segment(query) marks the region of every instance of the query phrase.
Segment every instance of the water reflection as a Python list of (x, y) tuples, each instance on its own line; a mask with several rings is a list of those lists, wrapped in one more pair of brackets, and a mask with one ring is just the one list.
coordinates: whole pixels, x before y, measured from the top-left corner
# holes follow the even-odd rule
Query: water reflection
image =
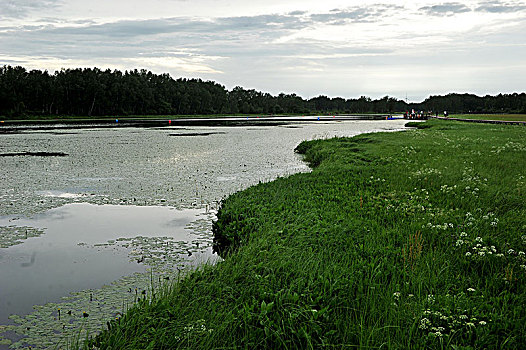
[(41, 228), (45, 230), (45, 234), (38, 237), (29, 238), (21, 244), (0, 250), (0, 324), (8, 323), (8, 316), (12, 313), (29, 313), (33, 305), (58, 300), (69, 292), (99, 287), (128, 274), (145, 271), (145, 265), (130, 260), (126, 249), (118, 245), (108, 247), (98, 244), (121, 238), (146, 237), (170, 237), (177, 241), (190, 241), (197, 238), (184, 228), (195, 220), (202, 211), (197, 209), (177, 210), (167, 207), (144, 207), (105, 205), (95, 205), (83, 203), (75, 203), (51, 210), (28, 219), (18, 219), (10, 217), (0, 217), (0, 226), (14, 225)]

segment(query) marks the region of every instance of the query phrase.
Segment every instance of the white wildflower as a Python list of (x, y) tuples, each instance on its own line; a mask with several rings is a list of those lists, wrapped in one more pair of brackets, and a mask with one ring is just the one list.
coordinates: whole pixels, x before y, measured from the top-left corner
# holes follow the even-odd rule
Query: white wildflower
[(466, 256), (468, 257), (472, 255), (471, 252), (466, 252), (465, 255)]
[(474, 292), (477, 291), (473, 288), (468, 288), (467, 291), (470, 292)]
[(483, 242), (483, 239), (479, 236), (477, 237), (476, 237), (475, 241), (478, 242)]
[(479, 324), (483, 326), (487, 324), (487, 322), (485, 321), (480, 321)]
[(431, 323), (428, 318), (423, 318), (420, 322), (419, 328), (422, 329), (427, 329), (431, 324)]

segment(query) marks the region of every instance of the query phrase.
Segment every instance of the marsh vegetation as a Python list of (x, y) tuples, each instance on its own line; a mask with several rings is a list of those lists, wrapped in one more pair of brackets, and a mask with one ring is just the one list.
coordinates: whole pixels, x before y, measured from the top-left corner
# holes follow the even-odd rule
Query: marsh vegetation
[(214, 246), (226, 259), (215, 266), (204, 266), (175, 285), (162, 296), (137, 305), (89, 344), (104, 348), (286, 348), (290, 349), (335, 348), (443, 349), (499, 348), (520, 349), (526, 342), (526, 207), (524, 199), (526, 188), (526, 129), (519, 126), (498, 126), (436, 121), (427, 121), (429, 127), (402, 133), (381, 133), (300, 143), (297, 150), (314, 169), (311, 173), (298, 174), (254, 186), (230, 196), (223, 202), (214, 225)]

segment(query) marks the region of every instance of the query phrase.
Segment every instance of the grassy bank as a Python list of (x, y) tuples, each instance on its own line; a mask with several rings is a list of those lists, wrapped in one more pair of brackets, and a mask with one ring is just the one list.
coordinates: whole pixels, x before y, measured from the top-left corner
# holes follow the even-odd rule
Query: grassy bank
[(233, 195), (224, 201), (214, 228), (217, 245), (226, 259), (215, 266), (205, 266), (151, 302), (141, 302), (91, 344), (104, 349), (239, 348), (297, 349), (318, 348), (381, 348), (390, 349), (457, 348), (499, 348), (520, 349), (526, 342), (526, 244), (526, 127), (483, 125), (431, 120), (426, 128), (399, 133), (382, 133), (301, 143), (297, 148), (314, 169), (312, 173), (300, 174), (259, 185)]
[(510, 121), (526, 121), (526, 114), (454, 114), (449, 117), (453, 118), (468, 119), (489, 120)]

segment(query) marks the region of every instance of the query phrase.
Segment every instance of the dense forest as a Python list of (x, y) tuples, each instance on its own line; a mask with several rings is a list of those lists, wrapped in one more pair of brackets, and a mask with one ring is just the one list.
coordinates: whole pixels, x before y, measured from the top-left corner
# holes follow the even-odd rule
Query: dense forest
[(389, 113), (406, 111), (411, 109), (457, 113), (526, 113), (526, 93), (503, 94), (481, 97), (471, 94), (449, 94), (445, 96), (432, 96), (420, 103), (407, 103), (402, 100), (387, 96), (374, 100), (364, 96), (355, 99), (333, 98), (322, 96), (309, 99), (305, 99), (295, 94), (281, 94), (274, 96), (268, 93), (236, 87), (230, 91), (216, 82), (197, 79), (174, 79), (168, 74), (155, 74), (146, 70), (135, 70), (122, 72), (117, 70), (101, 70), (97, 68), (71, 69), (63, 69), (52, 74), (47, 71), (35, 70), (28, 71), (23, 67), (1, 66), (0, 71), (0, 115), (7, 119), (28, 116), (66, 115), (70, 116), (149, 115), (241, 114), (276, 114), (289, 113), (298, 114), (321, 113)]

